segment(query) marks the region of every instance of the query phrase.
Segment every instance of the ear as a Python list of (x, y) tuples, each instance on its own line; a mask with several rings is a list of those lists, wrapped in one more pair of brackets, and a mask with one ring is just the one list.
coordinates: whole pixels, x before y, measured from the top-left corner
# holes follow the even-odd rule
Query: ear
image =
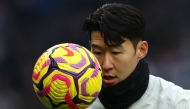
[(148, 45), (147, 41), (140, 41), (139, 44), (139, 48), (138, 46), (139, 50), (138, 56), (139, 60), (143, 58), (147, 55), (148, 51)]

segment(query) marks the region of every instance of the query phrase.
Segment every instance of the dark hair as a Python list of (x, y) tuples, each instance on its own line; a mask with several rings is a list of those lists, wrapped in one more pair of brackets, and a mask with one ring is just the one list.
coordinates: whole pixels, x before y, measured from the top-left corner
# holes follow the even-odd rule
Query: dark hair
[(144, 40), (145, 27), (145, 23), (144, 19), (142, 15), (137, 8), (134, 7), (129, 5), (121, 4), (117, 3), (113, 3), (111, 4), (106, 4), (99, 8), (85, 20), (84, 27), (83, 25), (83, 30), (89, 34), (90, 35), (92, 31), (96, 31), (97, 30), (101, 32), (101, 34), (104, 38), (104, 43), (108, 46), (115, 44), (119, 45), (123, 43), (125, 41), (124, 38), (127, 38), (132, 42), (135, 49), (137, 44), (140, 40)]

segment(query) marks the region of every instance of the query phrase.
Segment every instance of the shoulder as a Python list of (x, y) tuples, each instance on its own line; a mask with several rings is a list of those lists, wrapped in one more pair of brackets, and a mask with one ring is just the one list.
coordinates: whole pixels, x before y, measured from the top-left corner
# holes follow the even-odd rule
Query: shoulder
[(95, 98), (97, 99), (87, 108), (85, 109), (105, 109), (101, 102), (100, 102), (99, 98)]
[[(189, 99), (190, 97), (190, 90), (186, 90), (179, 86), (174, 84), (174, 83), (167, 81), (159, 77), (158, 77), (151, 75), (150, 76), (149, 81), (149, 85), (147, 89), (146, 93), (152, 95), (156, 98), (168, 97), (168, 95), (171, 99), (172, 98), (171, 95), (175, 95), (175, 96), (179, 95), (181, 96), (176, 98), (174, 99), (178, 99), (177, 98), (180, 99), (181, 97), (184, 99)], [(186, 95), (186, 97), (183, 97), (181, 95)], [(162, 96), (162, 97), (159, 96), (163, 95)]]
[(129, 108), (132, 109), (137, 109), (136, 105), (143, 106), (147, 109), (165, 109), (163, 108), (172, 109), (190, 109), (190, 90), (186, 90), (178, 86), (171, 82), (165, 80), (159, 77), (156, 77), (152, 75), (150, 75), (148, 88), (147, 89), (143, 96), (141, 97), (142, 98), (131, 106), (136, 108)]

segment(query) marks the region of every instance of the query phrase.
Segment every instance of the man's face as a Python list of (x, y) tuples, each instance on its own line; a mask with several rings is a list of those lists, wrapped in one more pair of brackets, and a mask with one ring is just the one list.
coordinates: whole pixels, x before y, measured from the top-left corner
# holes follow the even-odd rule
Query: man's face
[(103, 84), (105, 87), (114, 85), (124, 80), (125, 79), (132, 73), (140, 59), (142, 59), (138, 56), (140, 56), (140, 44), (139, 44), (141, 41), (137, 44), (137, 47), (136, 52), (130, 40), (126, 39), (126, 41), (120, 45), (118, 46), (113, 46), (109, 47), (105, 45), (104, 40), (99, 31), (93, 31), (91, 34), (91, 50), (98, 60), (102, 68), (103, 74)]

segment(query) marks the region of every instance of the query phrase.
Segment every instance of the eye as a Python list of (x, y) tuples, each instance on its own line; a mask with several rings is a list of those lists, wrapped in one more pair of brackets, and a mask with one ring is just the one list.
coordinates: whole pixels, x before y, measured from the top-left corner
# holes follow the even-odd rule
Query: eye
[(101, 55), (102, 53), (101, 52), (97, 52), (93, 51), (92, 53), (96, 55)]
[(112, 52), (112, 54), (117, 55), (121, 53), (122, 52)]

